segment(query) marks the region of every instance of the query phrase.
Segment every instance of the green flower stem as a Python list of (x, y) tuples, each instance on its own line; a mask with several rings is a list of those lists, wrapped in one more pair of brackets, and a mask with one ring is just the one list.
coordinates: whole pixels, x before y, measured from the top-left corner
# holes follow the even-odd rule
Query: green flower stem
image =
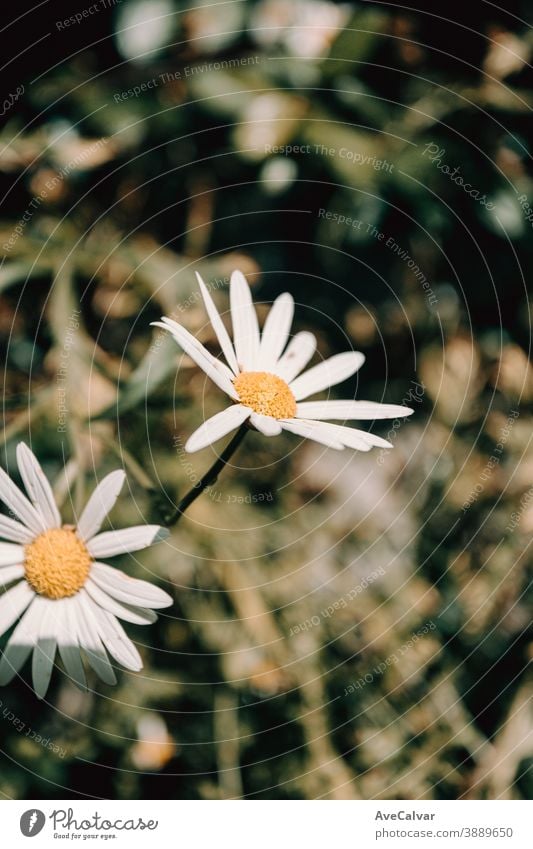
[(218, 458), (208, 471), (203, 476), (181, 500), (172, 514), (164, 520), (165, 527), (170, 527), (177, 523), (188, 508), (205, 490), (216, 482), (220, 473), (231, 458), (243, 440), (249, 428), (247, 422), (244, 422)]

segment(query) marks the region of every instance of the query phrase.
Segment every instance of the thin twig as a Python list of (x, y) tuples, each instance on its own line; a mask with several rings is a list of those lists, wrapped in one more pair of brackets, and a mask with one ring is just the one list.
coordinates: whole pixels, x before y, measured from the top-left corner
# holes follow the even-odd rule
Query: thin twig
[(243, 791), (240, 769), (240, 748), (239, 707), (237, 694), (232, 690), (227, 688), (215, 691), (214, 706), (214, 724), (219, 782), (222, 793), (223, 799), (242, 799)]
[(49, 389), (39, 391), (34, 401), (19, 412), (15, 414), (13, 418), (4, 428), (0, 435), (0, 445), (4, 445), (20, 433), (27, 425), (32, 423), (39, 416), (47, 412), (53, 394)]

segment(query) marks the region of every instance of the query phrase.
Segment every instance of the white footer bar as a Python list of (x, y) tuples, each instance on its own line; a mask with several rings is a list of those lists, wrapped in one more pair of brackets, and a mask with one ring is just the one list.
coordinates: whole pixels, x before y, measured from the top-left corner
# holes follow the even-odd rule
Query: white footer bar
[(72, 844), (125, 847), (185, 847), (193, 849), (295, 849), (313, 847), (324, 849), (366, 849), (370, 847), (420, 849), (447, 847), (455, 849), (533, 849), (532, 819), (533, 803), (526, 801), (447, 801), (443, 802), (361, 801), (163, 801), (145, 800), (123, 801), (43, 801), (34, 802), (4, 801), (0, 809), (2, 822), (1, 845), (9, 848), (23, 846), (35, 849)]

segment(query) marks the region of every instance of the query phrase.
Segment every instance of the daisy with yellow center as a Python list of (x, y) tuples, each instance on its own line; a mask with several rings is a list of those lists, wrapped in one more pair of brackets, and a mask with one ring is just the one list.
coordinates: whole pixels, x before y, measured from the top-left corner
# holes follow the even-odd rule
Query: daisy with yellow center
[(110, 473), (98, 485), (80, 516), (77, 526), (62, 525), (50, 485), (34, 455), (24, 443), (17, 445), (17, 464), (27, 495), (20, 491), (4, 471), (0, 468), (0, 498), (18, 520), (0, 514), (0, 537), (8, 542), (0, 542), (0, 587), (18, 582), (0, 597), (0, 636), (21, 617), (5, 647), (0, 660), (0, 684), (7, 684), (19, 671), (32, 652), (32, 673), (34, 690), (40, 699), (46, 695), (57, 652), (68, 675), (82, 689), (86, 687), (86, 678), (82, 660), (82, 652), (98, 676), (109, 685), (117, 682), (111, 659), (136, 672), (143, 667), (140, 655), (118, 620), (141, 624), (153, 623), (157, 617), (153, 610), (169, 606), (173, 601), (167, 593), (145, 581), (131, 578), (119, 570), (100, 562), (102, 558), (143, 549), (167, 535), (159, 526), (149, 525), (99, 533), (101, 525), (117, 499), (125, 478), (121, 470)]
[(368, 452), (373, 446), (392, 447), (389, 442), (369, 432), (333, 423), (328, 420), (374, 420), (409, 416), (414, 410), (404, 406), (352, 400), (304, 401), (309, 397), (346, 380), (354, 375), (364, 362), (364, 354), (354, 351), (338, 354), (301, 373), (316, 352), (316, 338), (305, 330), (289, 338), (294, 311), (294, 301), (289, 293), (282, 294), (274, 301), (261, 334), (249, 287), (243, 273), (234, 271), (230, 283), (230, 300), (233, 342), (206, 286), (198, 274), (198, 281), (206, 309), (227, 363), (215, 357), (181, 325), (167, 317), (153, 324), (170, 332), (178, 344), (234, 403), (202, 424), (185, 444), (186, 451), (193, 452), (206, 447), (246, 422), (266, 436), (275, 436), (285, 430), (339, 450), (347, 447)]

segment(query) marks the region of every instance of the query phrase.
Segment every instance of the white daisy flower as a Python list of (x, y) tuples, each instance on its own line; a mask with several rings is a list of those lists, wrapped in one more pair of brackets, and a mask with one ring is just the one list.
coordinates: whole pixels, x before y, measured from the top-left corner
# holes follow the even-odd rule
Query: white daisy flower
[(5, 685), (15, 676), (33, 651), (32, 666), (33, 685), (37, 696), (43, 698), (48, 688), (57, 650), (69, 677), (82, 689), (87, 686), (81, 656), (82, 651), (97, 675), (107, 684), (116, 684), (115, 672), (108, 656), (128, 669), (138, 671), (143, 667), (140, 655), (118, 620), (144, 625), (156, 621), (155, 609), (169, 606), (173, 601), (167, 593), (145, 581), (133, 578), (101, 561), (115, 555), (140, 550), (163, 538), (168, 532), (156, 525), (137, 526), (121, 530), (99, 533), (101, 525), (117, 499), (125, 478), (123, 470), (115, 471), (106, 476), (93, 492), (75, 527), (62, 524), (50, 485), (33, 453), (23, 442), (17, 446), (18, 468), (28, 496), (14, 484), (4, 470), (0, 468), (0, 498), (18, 520), (0, 514), (0, 537), (8, 542), (0, 542), (0, 586), (16, 583), (0, 597), (0, 635), (4, 634), (22, 615), (3, 652), (0, 662), (0, 685)]
[(190, 453), (206, 447), (247, 421), (265, 436), (276, 436), (283, 430), (311, 439), (328, 447), (341, 450), (347, 447), (367, 452), (374, 446), (393, 447), (388, 441), (368, 432), (333, 423), (327, 420), (369, 420), (406, 417), (414, 411), (406, 406), (351, 400), (304, 401), (309, 397), (348, 379), (361, 367), (365, 359), (362, 353), (353, 351), (337, 354), (300, 374), (316, 352), (316, 339), (310, 331), (299, 332), (289, 341), (295, 302), (289, 293), (283, 293), (274, 301), (261, 334), (249, 286), (241, 271), (233, 271), (230, 283), (230, 302), (233, 333), (233, 344), (207, 288), (198, 273), (198, 280), (207, 312), (228, 365), (214, 357), (196, 338), (175, 321), (167, 317), (153, 324), (170, 332), (178, 344), (234, 403), (204, 422), (187, 441), (185, 448)]

